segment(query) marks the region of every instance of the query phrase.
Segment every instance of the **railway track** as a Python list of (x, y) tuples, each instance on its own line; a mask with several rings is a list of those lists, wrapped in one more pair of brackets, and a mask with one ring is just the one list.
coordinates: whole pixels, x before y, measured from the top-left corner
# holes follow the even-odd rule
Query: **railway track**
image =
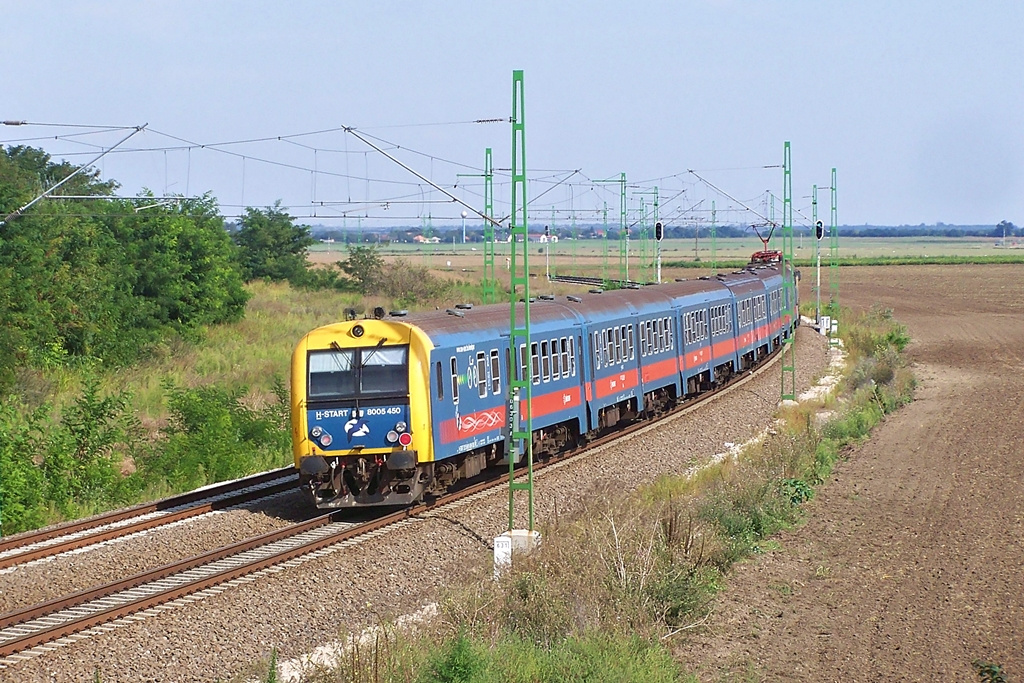
[(187, 493), (78, 521), (0, 539), (0, 570), (151, 529), (189, 518), (249, 502), (294, 488), (297, 484), (293, 467), (286, 467)]
[[(155, 609), (260, 573), (289, 562), (300, 562), (304, 556), (373, 535), (422, 515), (432, 514), (489, 494), (494, 489), (508, 485), (508, 474), (498, 478), (472, 484), (435, 501), (420, 504), (365, 522), (344, 521), (341, 517), (348, 511), (337, 511), (104, 585), (0, 615), (0, 668), (5, 668), (81, 638), (108, 631), (129, 622), (133, 615)], [(780, 355), (776, 352), (755, 371), (738, 377), (730, 384), (686, 402), (652, 421), (640, 422), (590, 441), (580, 448), (557, 457), (535, 463), (535, 471), (562, 466), (582, 455), (639, 431), (657, 428), (660, 421), (691, 412), (710, 399), (738, 388), (773, 365)]]

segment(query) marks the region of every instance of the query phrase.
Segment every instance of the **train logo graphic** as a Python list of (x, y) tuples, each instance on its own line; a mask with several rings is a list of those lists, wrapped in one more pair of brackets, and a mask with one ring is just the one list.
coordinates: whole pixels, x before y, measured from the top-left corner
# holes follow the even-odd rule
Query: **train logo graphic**
[(354, 438), (367, 436), (370, 432), (369, 424), (354, 410), (351, 419), (346, 422), (344, 428), (346, 434), (348, 438), (350, 444)]

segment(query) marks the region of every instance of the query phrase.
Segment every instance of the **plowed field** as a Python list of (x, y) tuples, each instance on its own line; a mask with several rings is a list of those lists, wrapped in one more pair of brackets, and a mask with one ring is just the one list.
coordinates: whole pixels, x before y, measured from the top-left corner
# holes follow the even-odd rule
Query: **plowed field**
[(973, 661), (1000, 665), (1008, 681), (1024, 680), (1024, 298), (1024, 267), (1018, 266), (847, 267), (841, 271), (841, 304), (863, 309), (877, 303), (893, 309), (912, 337), (909, 354), (920, 383), (914, 402), (886, 420), (866, 443), (849, 451), (830, 481), (807, 506), (807, 523), (778, 537), (781, 547), (736, 567), (710, 621), (678, 648), (678, 655), (700, 674), (700, 680), (787, 681), (979, 681)]

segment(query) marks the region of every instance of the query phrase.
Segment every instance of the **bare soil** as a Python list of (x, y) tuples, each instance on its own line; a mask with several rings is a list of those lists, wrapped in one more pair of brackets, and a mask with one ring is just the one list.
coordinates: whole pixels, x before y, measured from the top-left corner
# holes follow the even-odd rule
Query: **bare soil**
[(711, 618), (675, 648), (677, 656), (704, 681), (979, 681), (975, 660), (1001, 666), (1007, 681), (1024, 681), (1024, 420), (1024, 266), (985, 266), (856, 267), (841, 269), (841, 305), (860, 310), (878, 304), (891, 308), (913, 338), (908, 351), (920, 384), (914, 401), (877, 427), (869, 441), (847, 452), (830, 481), (806, 507), (807, 523), (776, 538), (780, 546), (735, 568)]

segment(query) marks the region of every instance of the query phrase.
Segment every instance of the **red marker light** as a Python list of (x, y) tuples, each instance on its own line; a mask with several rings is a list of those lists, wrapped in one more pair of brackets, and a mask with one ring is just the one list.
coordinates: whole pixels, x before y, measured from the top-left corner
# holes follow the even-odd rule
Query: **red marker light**
[(399, 435), (399, 440), (400, 445), (405, 446), (409, 446), (413, 440), (410, 433), (406, 432)]

